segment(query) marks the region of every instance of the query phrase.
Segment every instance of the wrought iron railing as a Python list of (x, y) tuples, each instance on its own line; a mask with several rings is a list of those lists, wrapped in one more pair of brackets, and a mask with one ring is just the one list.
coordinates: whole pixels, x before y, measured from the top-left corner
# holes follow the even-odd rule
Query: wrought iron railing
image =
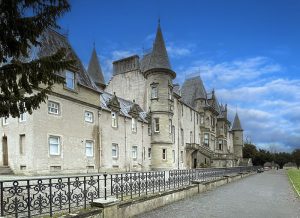
[(227, 175), (256, 170), (256, 167), (235, 167), (233, 168), (215, 168), (203, 169), (181, 170), (142, 172), (135, 172), (116, 174), (101, 174), (84, 176), (66, 177), (58, 177), (20, 180), (0, 181), (0, 215), (8, 217), (28, 217), (45, 214), (52, 217), (55, 213), (63, 211), (68, 212), (82, 208), (87, 208), (92, 201), (97, 198), (105, 198), (113, 196), (122, 200), (131, 199), (143, 195), (147, 195), (190, 185), (194, 181), (212, 181)]

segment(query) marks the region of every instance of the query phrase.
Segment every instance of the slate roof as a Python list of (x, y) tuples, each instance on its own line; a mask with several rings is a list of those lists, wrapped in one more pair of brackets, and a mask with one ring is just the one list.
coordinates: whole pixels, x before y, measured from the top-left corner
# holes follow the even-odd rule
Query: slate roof
[(219, 115), (221, 114), (221, 110), (220, 105), (217, 98), (215, 94), (215, 93), (214, 89), (212, 92), (207, 94), (207, 97), (209, 105), (216, 110), (219, 114)]
[[(127, 117), (131, 118), (132, 117), (129, 113), (132, 106), (137, 103), (126, 100), (122, 98), (117, 97), (118, 100), (120, 104), (120, 114)], [(103, 109), (111, 111), (109, 107), (108, 108), (108, 104), (110, 100), (114, 95), (106, 92), (103, 92), (100, 97), (100, 105)], [(140, 110), (139, 115), (139, 119), (144, 122), (148, 123), (147, 118), (146, 120), (147, 114), (148, 113), (144, 111), (139, 107)]]
[(233, 124), (231, 130), (236, 131), (243, 131), (239, 118), (237, 113), (236, 112)]
[(143, 60), (142, 61), (142, 66), (143, 72), (147, 71), (147, 70), (160, 68), (164, 69), (168, 69), (171, 70), (171, 67), (164, 40), (160, 25), (159, 23), (157, 30), (156, 37), (153, 46), (152, 52), (149, 54), (144, 56)]
[(193, 107), (195, 107), (195, 100), (198, 99), (207, 99), (207, 94), (202, 80), (200, 76), (195, 76), (197, 77), (192, 77), (185, 80), (182, 86), (181, 91), (182, 100), (187, 104)]
[(105, 82), (101, 67), (101, 66), (98, 59), (97, 53), (95, 48), (93, 48), (92, 54), (90, 60), (87, 71), (89, 75), (97, 85), (105, 85)]
[[(40, 37), (40, 41), (41, 45), (38, 47), (33, 47), (31, 50), (31, 54), (29, 55), (33, 58), (35, 57), (39, 57), (48, 56), (54, 54), (58, 49), (62, 48), (62, 47), (66, 49), (67, 55), (66, 55), (68, 59), (72, 59), (76, 61), (75, 65), (78, 70), (76, 76), (77, 74), (77, 77), (78, 83), (84, 86), (97, 90), (97, 88), (93, 81), (91, 80), (77, 55), (66, 37), (51, 29), (47, 29)], [(57, 73), (63, 77), (65, 77), (65, 76), (64, 72), (59, 72)]]

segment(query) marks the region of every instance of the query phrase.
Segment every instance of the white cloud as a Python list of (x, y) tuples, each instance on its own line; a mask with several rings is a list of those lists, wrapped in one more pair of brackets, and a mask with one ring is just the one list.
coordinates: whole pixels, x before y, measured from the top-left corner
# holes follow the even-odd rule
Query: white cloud
[(166, 47), (168, 54), (171, 57), (175, 57), (173, 58), (178, 57), (185, 56), (191, 54), (191, 50), (189, 48), (185, 47), (181, 47), (175, 46), (171, 44)]

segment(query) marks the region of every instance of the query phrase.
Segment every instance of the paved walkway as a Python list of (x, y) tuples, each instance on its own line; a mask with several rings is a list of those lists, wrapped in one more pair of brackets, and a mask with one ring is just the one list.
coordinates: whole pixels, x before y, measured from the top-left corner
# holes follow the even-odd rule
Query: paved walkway
[(166, 217), (175, 218), (209, 218), (273, 218), (300, 218), (300, 199), (297, 199), (295, 194), (292, 189), (284, 170), (272, 170), (263, 173), (254, 175), (244, 179), (222, 186), (218, 188), (169, 205), (139, 216), (137, 217), (144, 218), (152, 217), (159, 218)]

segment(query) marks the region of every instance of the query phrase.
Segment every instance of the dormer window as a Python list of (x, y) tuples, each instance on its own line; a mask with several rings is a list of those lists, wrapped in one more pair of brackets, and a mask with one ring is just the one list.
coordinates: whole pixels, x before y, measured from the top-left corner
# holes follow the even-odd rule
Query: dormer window
[(70, 71), (66, 71), (66, 86), (69, 90), (70, 89), (74, 90), (75, 88), (75, 73)]
[(118, 127), (117, 116), (116, 112), (111, 112), (112, 123), (112, 127), (117, 128)]
[(132, 118), (132, 132), (137, 132), (137, 122), (136, 118)]

